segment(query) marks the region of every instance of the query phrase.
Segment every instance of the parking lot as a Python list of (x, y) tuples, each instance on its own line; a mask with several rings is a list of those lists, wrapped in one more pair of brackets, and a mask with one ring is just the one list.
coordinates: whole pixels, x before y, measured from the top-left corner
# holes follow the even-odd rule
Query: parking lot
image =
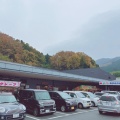
[(92, 107), (89, 109), (78, 109), (74, 112), (62, 112), (58, 111), (52, 115), (44, 115), (37, 117), (35, 117), (31, 114), (27, 114), (25, 120), (80, 120), (78, 119), (85, 120), (111, 120), (115, 119), (116, 120), (120, 119), (120, 116), (116, 114), (109, 113), (108, 115), (108, 113), (101, 115), (98, 113), (98, 111), (97, 107)]

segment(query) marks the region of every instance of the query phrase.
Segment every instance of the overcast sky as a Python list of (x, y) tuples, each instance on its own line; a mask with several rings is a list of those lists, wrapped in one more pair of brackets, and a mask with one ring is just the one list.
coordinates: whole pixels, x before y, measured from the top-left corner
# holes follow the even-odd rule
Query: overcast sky
[(111, 58), (115, 57), (120, 56), (120, 0), (0, 0), (0, 31), (9, 35), (17, 39), (22, 40), (26, 43), (33, 47), (44, 54), (44, 55), (48, 53), (49, 55), (53, 55), (63, 50), (64, 51), (84, 52), (95, 60), (101, 58)]

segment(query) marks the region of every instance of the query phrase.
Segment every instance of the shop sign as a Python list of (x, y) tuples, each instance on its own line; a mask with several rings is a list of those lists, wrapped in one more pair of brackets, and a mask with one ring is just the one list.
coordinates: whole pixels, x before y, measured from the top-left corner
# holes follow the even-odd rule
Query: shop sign
[(7, 86), (16, 87), (20, 87), (20, 82), (12, 81), (0, 81), (0, 86)]
[(112, 82), (106, 81), (108, 82), (99, 82), (99, 85), (120, 85), (120, 81), (110, 81)]

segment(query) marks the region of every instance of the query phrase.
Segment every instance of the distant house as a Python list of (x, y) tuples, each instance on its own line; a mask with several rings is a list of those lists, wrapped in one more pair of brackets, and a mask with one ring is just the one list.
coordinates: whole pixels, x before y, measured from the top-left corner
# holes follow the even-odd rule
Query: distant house
[(116, 80), (116, 77), (113, 75), (112, 75), (109, 73), (99, 68), (84, 68), (80, 69), (69, 70), (65, 70), (62, 72), (71, 73), (69, 74), (74, 74), (82, 76), (90, 77), (102, 79), (107, 80), (111, 80), (109, 81), (114, 80)]

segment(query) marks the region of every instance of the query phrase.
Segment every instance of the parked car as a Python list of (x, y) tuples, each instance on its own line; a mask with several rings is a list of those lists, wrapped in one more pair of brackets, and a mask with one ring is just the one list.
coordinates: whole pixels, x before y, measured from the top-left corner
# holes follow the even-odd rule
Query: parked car
[(76, 99), (78, 106), (79, 109), (86, 108), (90, 108), (91, 106), (91, 100), (83, 95), (80, 91), (63, 91), (69, 94), (72, 98)]
[(20, 120), (24, 120), (25, 116), (26, 108), (23, 104), (21, 104), (18, 102), (17, 101), (14, 95), (11, 94), (13, 93), (5, 93), (1, 92), (0, 95), (0, 120), (10, 120), (14, 119), (17, 120), (15, 119)]
[(61, 112), (70, 111), (75, 111), (77, 108), (77, 104), (76, 100), (74, 100), (71, 96), (66, 93), (59, 91), (50, 91), (49, 93), (51, 97), (51, 98), (55, 100), (56, 106), (57, 109), (63, 111)]
[(18, 97), (20, 102), (26, 106), (26, 110), (29, 112), (32, 112), (34, 116), (37, 116), (41, 114), (45, 114), (48, 113), (52, 114), (56, 112), (56, 108), (55, 101), (51, 99), (51, 98), (47, 90), (43, 90), (31, 89), (26, 89), (24, 90), (20, 90), (19, 93)]
[(116, 94), (120, 95), (120, 93), (117, 91), (105, 91), (104, 93), (114, 94), (118, 95)]
[(86, 97), (90, 98), (91, 102), (91, 106), (97, 106), (98, 104), (99, 98), (91, 92), (81, 91), (81, 93), (83, 93)]
[(105, 94), (102, 96), (101, 97), (98, 104), (98, 110), (101, 115), (103, 112), (107, 112), (120, 113), (120, 95), (112, 94)]
[(102, 92), (95, 92), (94, 94), (99, 98), (105, 93)]

